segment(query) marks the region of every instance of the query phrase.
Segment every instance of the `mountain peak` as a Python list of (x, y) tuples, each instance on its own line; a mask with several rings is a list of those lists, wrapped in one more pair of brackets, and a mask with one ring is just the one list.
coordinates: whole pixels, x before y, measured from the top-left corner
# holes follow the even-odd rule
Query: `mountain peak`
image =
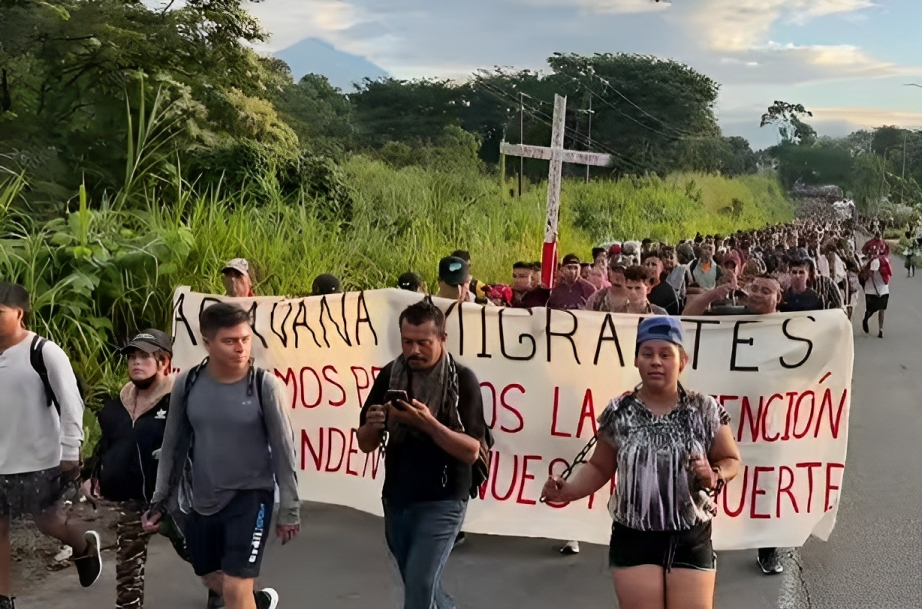
[(299, 81), (305, 74), (314, 73), (326, 76), (330, 83), (348, 93), (352, 91), (352, 83), (360, 83), (365, 77), (373, 79), (389, 76), (385, 70), (363, 57), (338, 50), (332, 45), (318, 38), (307, 38), (275, 53), (276, 57), (284, 61), (290, 66), (295, 82)]

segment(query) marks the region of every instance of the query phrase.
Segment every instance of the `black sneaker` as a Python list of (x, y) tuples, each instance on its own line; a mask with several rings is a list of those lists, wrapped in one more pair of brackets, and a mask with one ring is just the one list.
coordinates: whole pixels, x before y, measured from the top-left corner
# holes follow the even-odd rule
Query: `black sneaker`
[(0, 595), (0, 609), (14, 609), (15, 605), (14, 601), (16, 597), (9, 597)]
[(226, 605), (223, 596), (209, 589), (208, 592), (207, 609), (224, 609)]
[(276, 590), (272, 588), (264, 588), (253, 593), (256, 601), (256, 605), (257, 609), (276, 609), (279, 602), (279, 596)]
[(80, 583), (82, 587), (87, 588), (91, 586), (99, 579), (102, 569), (102, 563), (100, 551), (101, 544), (99, 535), (94, 531), (90, 530), (85, 533), (85, 538), (87, 542), (87, 550), (80, 556), (74, 556), (74, 563), (78, 572)]
[(878, 338), (883, 338), (884, 336), (883, 330), (881, 329), (880, 329), (878, 334)]
[(862, 322), (862, 329), (865, 334), (869, 333), (869, 331), (868, 318), (864, 318)]
[(768, 575), (775, 574), (779, 574), (783, 572), (783, 566), (779, 559), (776, 551), (763, 556), (761, 552), (757, 559), (758, 563), (764, 574)]

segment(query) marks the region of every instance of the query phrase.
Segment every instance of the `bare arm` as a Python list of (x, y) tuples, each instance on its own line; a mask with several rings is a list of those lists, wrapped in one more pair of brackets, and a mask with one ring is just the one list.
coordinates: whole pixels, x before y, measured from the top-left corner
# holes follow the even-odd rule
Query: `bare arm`
[(474, 464), (478, 459), (480, 451), (480, 441), (464, 433), (453, 431), (436, 420), (436, 424), (431, 431), (430, 435), (438, 446), (455, 458), (470, 465)]
[(412, 426), (429, 435), (439, 447), (453, 457), (468, 464), (473, 464), (479, 456), (480, 440), (464, 433), (453, 431), (437, 420), (428, 407), (420, 401), (414, 399), (411, 403), (400, 401), (404, 409), (392, 408), (389, 415), (397, 422)]
[(378, 405), (371, 405), (367, 411), (365, 421), (357, 430), (357, 436), (359, 447), (364, 453), (369, 453), (380, 447), (382, 440), (382, 433), (384, 429), (385, 413), (384, 406)]
[(726, 482), (733, 480), (739, 473), (742, 466), (741, 455), (729, 425), (720, 425), (711, 448), (708, 454), (708, 460), (712, 467), (718, 468), (720, 477)]
[(716, 301), (727, 298), (732, 288), (729, 283), (716, 287), (693, 298), (690, 298), (682, 314), (686, 316), (694, 316), (703, 315), (708, 309), (711, 304)]
[(612, 479), (616, 472), (617, 466), (617, 450), (605, 441), (600, 441), (596, 445), (589, 462), (578, 469), (572, 479), (564, 480), (558, 476), (551, 476), (546, 483), (541, 496), (552, 502), (571, 502), (587, 496), (597, 491)]

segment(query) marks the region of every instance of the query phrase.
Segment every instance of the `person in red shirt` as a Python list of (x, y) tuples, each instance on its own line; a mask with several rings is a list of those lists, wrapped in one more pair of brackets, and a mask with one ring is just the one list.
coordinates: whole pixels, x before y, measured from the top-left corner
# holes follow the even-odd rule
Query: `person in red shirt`
[(890, 248), (888, 243), (882, 239), (881, 231), (877, 231), (872, 239), (866, 242), (862, 247), (862, 253), (866, 256), (871, 255), (873, 250), (877, 255), (890, 256)]
[(563, 259), (558, 275), (558, 283), (552, 290), (547, 303), (547, 308), (566, 310), (580, 309), (597, 290), (592, 284), (580, 277), (581, 266), (579, 258), (574, 254), (568, 254)]

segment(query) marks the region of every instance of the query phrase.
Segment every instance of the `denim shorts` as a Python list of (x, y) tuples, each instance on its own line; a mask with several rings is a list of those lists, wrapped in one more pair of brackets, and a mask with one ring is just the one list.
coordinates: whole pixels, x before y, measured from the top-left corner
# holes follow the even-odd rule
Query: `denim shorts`
[(646, 565), (663, 566), (667, 571), (673, 568), (683, 568), (704, 571), (716, 571), (716, 555), (713, 550), (711, 539), (711, 525), (710, 520), (685, 531), (642, 531), (629, 528), (617, 523), (613, 524), (609, 553), (609, 568), (625, 568)]

